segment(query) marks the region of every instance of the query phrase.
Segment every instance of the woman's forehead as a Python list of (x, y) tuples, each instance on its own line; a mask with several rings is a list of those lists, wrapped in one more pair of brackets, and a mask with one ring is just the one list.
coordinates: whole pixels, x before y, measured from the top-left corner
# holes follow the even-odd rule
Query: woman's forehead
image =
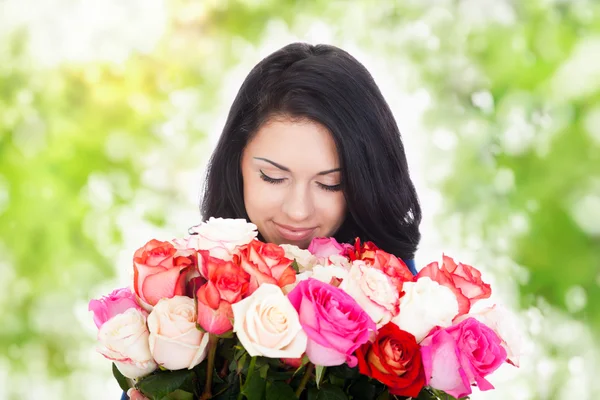
[(245, 150), (246, 156), (264, 158), (271, 160), (292, 170), (314, 170), (318, 172), (338, 168), (339, 162), (335, 143), (328, 129), (321, 124), (308, 120), (296, 120), (277, 118), (264, 124), (248, 144)]

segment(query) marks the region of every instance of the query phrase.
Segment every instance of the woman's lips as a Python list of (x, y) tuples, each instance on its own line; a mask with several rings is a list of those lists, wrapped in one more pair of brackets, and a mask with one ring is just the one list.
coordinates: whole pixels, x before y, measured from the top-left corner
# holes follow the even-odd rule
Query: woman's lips
[(311, 237), (316, 228), (301, 228), (303, 227), (298, 228), (274, 223), (275, 226), (279, 233), (284, 239), (292, 241), (300, 241), (305, 240)]

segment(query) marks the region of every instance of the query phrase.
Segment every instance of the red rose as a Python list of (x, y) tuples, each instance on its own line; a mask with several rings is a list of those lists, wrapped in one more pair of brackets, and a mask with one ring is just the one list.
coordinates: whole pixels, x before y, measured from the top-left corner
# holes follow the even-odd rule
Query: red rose
[(349, 250), (348, 255), (351, 261), (358, 260), (363, 260), (367, 264), (372, 266), (384, 272), (392, 281), (397, 288), (399, 292), (402, 292), (402, 282), (413, 281), (414, 277), (404, 262), (395, 256), (380, 249), (373, 243), (368, 241), (361, 245), (359, 238), (356, 238), (353, 250)]
[(430, 263), (419, 272), (416, 278), (425, 276), (452, 290), (456, 297), (459, 305), (459, 312), (458, 316), (468, 313), (472, 305), (477, 301), (481, 299), (489, 298), (491, 294), (491, 288), (489, 284), (485, 283), (481, 280), (481, 273), (475, 267), (460, 263), (457, 265), (451, 257), (443, 255), (443, 262), (440, 269), (437, 262)]
[(238, 262), (241, 266), (250, 276), (249, 294), (252, 294), (261, 284), (266, 283), (274, 284), (280, 287), (295, 283), (296, 279), (296, 274), (291, 266), (293, 261), (285, 257), (285, 253), (284, 249), (277, 245), (272, 243), (264, 243), (254, 239), (249, 245), (242, 246), (239, 250), (239, 254), (234, 256), (234, 261)]
[(149, 305), (154, 306), (162, 298), (171, 298), (177, 295), (185, 295), (186, 276), (191, 267), (195, 264), (195, 257), (190, 255), (185, 256), (180, 254), (174, 246), (168, 242), (163, 242), (153, 239), (135, 252), (134, 257), (134, 290), (136, 294), (141, 300)]
[(221, 334), (232, 329), (233, 314), (231, 304), (238, 302), (247, 294), (250, 276), (238, 265), (230, 261), (225, 261), (210, 256), (208, 251), (199, 250), (198, 255), (199, 269), (207, 282), (197, 290), (197, 321), (202, 328), (210, 333)]
[(364, 344), (357, 350), (358, 364), (360, 373), (378, 380), (387, 386), (391, 394), (399, 396), (416, 397), (425, 385), (425, 377), (420, 350), (415, 338), (412, 334), (402, 330), (393, 323), (388, 323), (380, 329), (374, 342)]

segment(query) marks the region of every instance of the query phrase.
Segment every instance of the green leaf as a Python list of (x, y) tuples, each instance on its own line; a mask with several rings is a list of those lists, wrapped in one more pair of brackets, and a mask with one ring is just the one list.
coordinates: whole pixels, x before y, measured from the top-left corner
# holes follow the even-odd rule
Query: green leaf
[(262, 379), (266, 379), (269, 369), (269, 364), (265, 364), (259, 368), (259, 373)]
[(190, 381), (194, 379), (195, 375), (195, 371), (184, 369), (186, 370), (170, 371), (164, 372), (160, 371), (144, 378), (138, 382), (137, 387), (142, 393), (153, 400), (161, 400), (166, 396), (185, 385), (187, 387)]
[(173, 392), (162, 398), (161, 400), (193, 400), (194, 396), (194, 394), (189, 392), (178, 389)]
[(267, 384), (266, 400), (290, 400), (297, 399), (294, 390), (290, 386), (285, 383), (280, 381)]
[(323, 378), (326, 367), (317, 365), (315, 369), (316, 373), (316, 383), (318, 389)]
[(291, 266), (298, 275), (299, 272), (299, 265), (296, 260), (294, 260), (291, 265)]
[(360, 374), (357, 367), (353, 368), (348, 367), (346, 363), (342, 365), (333, 367), (329, 367), (328, 371), (330, 375), (331, 374), (341, 378), (348, 379), (354, 379), (359, 378)]
[(233, 331), (229, 331), (219, 335), (215, 335), (219, 338), (224, 339), (230, 339), (234, 337), (234, 335)]
[(385, 390), (385, 386), (377, 381), (369, 378), (365, 376), (362, 376), (357, 379), (352, 381), (352, 383), (348, 389), (348, 394), (354, 398), (363, 400), (375, 400), (380, 393)]
[(122, 374), (118, 369), (115, 363), (113, 363), (112, 366), (112, 372), (120, 387), (123, 391), (127, 392), (130, 387), (129, 383), (126, 377), (122, 375)]
[(246, 380), (242, 388), (242, 394), (249, 400), (259, 400), (263, 399), (264, 391), (265, 391), (266, 381), (257, 373), (252, 373)]
[(324, 384), (319, 391), (317, 395), (316, 400), (348, 400), (347, 396), (342, 389), (336, 386), (329, 384)]

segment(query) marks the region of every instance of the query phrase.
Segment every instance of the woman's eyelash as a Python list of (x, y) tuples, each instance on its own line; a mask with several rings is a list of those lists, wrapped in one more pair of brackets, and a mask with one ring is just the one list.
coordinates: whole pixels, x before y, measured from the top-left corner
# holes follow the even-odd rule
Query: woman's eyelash
[(321, 183), (318, 183), (317, 182), (318, 186), (327, 191), (336, 192), (341, 190), (341, 184), (333, 185), (325, 185)]
[(282, 183), (284, 180), (284, 178), (277, 179), (267, 176), (261, 169), (260, 174), (260, 176), (262, 180), (269, 183), (276, 184)]
[[(281, 183), (286, 179), (284, 178), (273, 178), (267, 175), (261, 170), (260, 172), (260, 176), (263, 181), (273, 184), (277, 184)], [(327, 185), (317, 182), (317, 184), (321, 189), (332, 192), (336, 192), (340, 190), (341, 190), (341, 184), (333, 185)]]

